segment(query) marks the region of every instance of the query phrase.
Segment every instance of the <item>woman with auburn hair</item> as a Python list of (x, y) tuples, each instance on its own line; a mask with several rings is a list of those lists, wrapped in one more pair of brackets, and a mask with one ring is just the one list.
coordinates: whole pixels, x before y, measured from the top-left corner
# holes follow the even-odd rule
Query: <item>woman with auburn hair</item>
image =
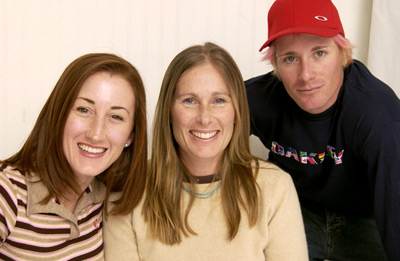
[(129, 197), (122, 197), (115, 204), (112, 214), (127, 214), (139, 203), (145, 188), (145, 177), (147, 161), (146, 105), (145, 90), (139, 73), (129, 62), (113, 54), (94, 53), (82, 56), (71, 63), (64, 71), (44, 106), (29, 137), (19, 152), (7, 159), (0, 162), (0, 260), (103, 260), (103, 203), (112, 191), (129, 192)]
[(136, 209), (127, 216), (111, 216), (105, 223), (105, 256), (110, 260), (308, 260), (304, 230), (297, 195), (290, 176), (271, 163), (264, 162), (252, 156), (249, 150), (249, 115), (245, 89), (241, 74), (234, 60), (223, 48), (211, 43), (189, 47), (175, 57), (165, 73), (156, 109), (153, 130), (152, 153), (149, 165), (145, 197)]

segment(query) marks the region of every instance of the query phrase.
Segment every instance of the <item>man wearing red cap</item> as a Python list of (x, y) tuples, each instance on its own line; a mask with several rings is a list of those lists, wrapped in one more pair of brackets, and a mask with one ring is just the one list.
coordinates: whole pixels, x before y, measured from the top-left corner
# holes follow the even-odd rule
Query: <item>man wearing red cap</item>
[(308, 242), (310, 260), (400, 260), (400, 101), (394, 92), (385, 84), (373, 76), (361, 62), (352, 59), (352, 45), (345, 37), (339, 15), (331, 0), (276, 0), (268, 13), (268, 39), (259, 51), (265, 50), (265, 59), (271, 62), (274, 68), (273, 72), (246, 81), (247, 94), (251, 117), (251, 130), (270, 151), (269, 159), (291, 174), (299, 194)]

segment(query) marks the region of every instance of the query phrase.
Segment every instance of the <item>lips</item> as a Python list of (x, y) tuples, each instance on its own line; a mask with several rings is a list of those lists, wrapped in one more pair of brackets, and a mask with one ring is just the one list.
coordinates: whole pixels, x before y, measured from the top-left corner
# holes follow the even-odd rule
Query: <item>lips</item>
[(97, 148), (91, 147), (87, 145), (82, 144), (78, 144), (78, 147), (83, 151), (89, 153), (95, 154), (99, 154), (103, 153), (108, 149), (102, 148)]
[(195, 137), (205, 140), (209, 139), (215, 136), (218, 132), (219, 131), (207, 132), (203, 132), (191, 131), (191, 135), (192, 133)]
[(302, 87), (298, 86), (297, 90), (300, 92), (310, 92), (320, 89), (323, 85), (323, 83), (319, 83), (315, 82), (311, 84), (303, 85)]

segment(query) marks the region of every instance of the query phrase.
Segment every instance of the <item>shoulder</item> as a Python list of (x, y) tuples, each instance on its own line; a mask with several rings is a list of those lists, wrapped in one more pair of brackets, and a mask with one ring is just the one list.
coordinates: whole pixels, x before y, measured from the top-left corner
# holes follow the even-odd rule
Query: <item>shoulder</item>
[(115, 205), (116, 202), (120, 199), (122, 195), (121, 192), (114, 192), (112, 193), (111, 193), (108, 199), (107, 206), (107, 210), (108, 214), (107, 214), (105, 219), (103, 219), (105, 240), (106, 238), (108, 242), (109, 234), (114, 235), (115, 232), (118, 231), (118, 233), (129, 233), (129, 231), (123, 231), (126, 230), (131, 230), (131, 224), (133, 213), (133, 211), (132, 211), (125, 215), (120, 215), (110, 214), (110, 213)]
[(108, 198), (107, 202), (106, 203), (107, 205), (108, 219), (114, 220), (113, 219), (117, 220), (124, 219), (128, 219), (132, 218), (133, 214), (139, 211), (139, 213), (141, 213), (141, 209), (143, 205), (145, 198), (145, 196), (143, 196), (141, 200), (134, 210), (129, 212), (129, 214), (123, 215), (113, 215), (109, 214), (112, 210), (117, 202), (123, 197), (123, 192), (112, 192)]
[(274, 72), (269, 72), (269, 73), (252, 78), (249, 79), (245, 81), (245, 84), (248, 95), (249, 94), (265, 91), (266, 90), (270, 90), (274, 88), (274, 86), (278, 85), (282, 82), (272, 73)]
[(115, 204), (122, 196), (122, 192), (111, 192), (106, 203), (107, 205), (108, 212), (110, 212), (115, 205)]
[(4, 218), (3, 222), (7, 221), (8, 224), (15, 224), (15, 219), (18, 214), (18, 210), (20, 206), (25, 206), (27, 198), (27, 189), (25, 176), (18, 171), (10, 167), (7, 167), (0, 172), (0, 200), (3, 204), (0, 204), (0, 212), (3, 218)]
[(381, 112), (386, 110), (388, 112), (393, 110), (399, 111), (400, 107), (400, 102), (396, 94), (391, 88), (372, 74), (362, 62), (355, 60), (351, 66), (346, 71), (344, 83), (344, 98), (349, 100), (356, 101), (356, 103), (351, 105), (353, 108), (359, 106), (369, 108), (369, 111), (374, 111), (370, 108), (375, 108)]
[(365, 65), (361, 62), (355, 59), (352, 64), (348, 67), (346, 69), (347, 75), (349, 80), (351, 84), (360, 84), (369, 87), (373, 88), (376, 87), (385, 88), (389, 88), (390, 90), (390, 87), (388, 86), (383, 82), (372, 74), (369, 70), (366, 65)]
[(274, 213), (279, 209), (285, 206), (291, 208), (296, 208), (298, 205), (298, 195), (292, 179), (290, 175), (286, 172), (281, 169), (273, 163), (260, 161), (260, 165), (259, 172), (257, 178), (256, 178), (260, 193), (261, 204), (264, 206), (265, 210), (273, 211), (270, 213)]
[(256, 179), (258, 184), (263, 191), (265, 189), (270, 190), (285, 189), (289, 188), (293, 186), (293, 182), (291, 177), (289, 174), (273, 163), (259, 160), (259, 168), (258, 173)]
[(343, 93), (341, 98), (341, 113), (343, 117), (345, 128), (351, 128), (353, 125), (359, 129), (374, 132), (382, 127), (392, 123), (400, 121), (400, 100), (391, 88), (371, 74), (365, 65), (360, 62), (355, 60), (353, 64), (346, 70)]
[(271, 72), (251, 78), (245, 81), (245, 83), (246, 87), (259, 85), (260, 84), (267, 84), (275, 81), (278, 80), (274, 75), (273, 72)]
[(9, 166), (8, 166), (0, 172), (0, 185), (4, 188), (8, 188), (8, 192), (14, 191), (19, 189), (26, 190), (27, 190), (26, 181), (26, 177), (20, 173), (21, 172)]
[(289, 100), (289, 97), (284, 87), (282, 82), (271, 72), (245, 81), (246, 89), (246, 93), (251, 116), (253, 118), (261, 118), (270, 117), (272, 114), (265, 114), (264, 111), (269, 111), (272, 113), (277, 113), (275, 108), (279, 107), (280, 108), (285, 102)]

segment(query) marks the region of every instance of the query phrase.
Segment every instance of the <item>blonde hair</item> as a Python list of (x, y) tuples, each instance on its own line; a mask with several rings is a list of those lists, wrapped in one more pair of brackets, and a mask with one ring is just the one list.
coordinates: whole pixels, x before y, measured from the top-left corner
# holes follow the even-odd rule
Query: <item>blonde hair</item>
[[(185, 71), (205, 63), (210, 63), (217, 69), (227, 84), (234, 105), (235, 115), (235, 124), (232, 137), (222, 157), (218, 173), (222, 180), (221, 192), (224, 212), (229, 233), (228, 238), (231, 240), (236, 236), (241, 218), (239, 206), (243, 207), (247, 213), (250, 226), (254, 226), (257, 220), (258, 212), (258, 189), (253, 172), (253, 168), (251, 164), (255, 158), (249, 153), (249, 146), (250, 124), (248, 107), (244, 83), (238, 67), (229, 53), (219, 46), (212, 43), (207, 43), (186, 48), (173, 59), (166, 72), (162, 83), (155, 114), (153, 130), (152, 155), (148, 171), (148, 178), (146, 188), (146, 197), (143, 209), (144, 218), (148, 223), (150, 235), (164, 243), (170, 245), (182, 242), (182, 233), (186, 236), (197, 234), (191, 228), (188, 222), (188, 215), (195, 199), (192, 192), (188, 207), (183, 211), (181, 202), (182, 184), (184, 180), (189, 180), (189, 188), (195, 192), (194, 180), (180, 159), (178, 153), (178, 145), (174, 139), (171, 127), (170, 116), (173, 99), (178, 80)], [(258, 171), (258, 162), (254, 168)]]

